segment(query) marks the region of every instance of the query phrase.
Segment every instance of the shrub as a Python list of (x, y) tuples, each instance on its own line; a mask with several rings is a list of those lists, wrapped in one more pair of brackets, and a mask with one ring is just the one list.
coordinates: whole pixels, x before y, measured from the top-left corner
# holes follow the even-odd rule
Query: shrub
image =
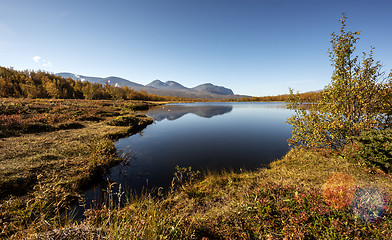
[(356, 153), (356, 157), (369, 165), (374, 167), (378, 167), (387, 172), (392, 172), (392, 129), (382, 130), (384, 131), (374, 130), (364, 131), (360, 133), (360, 135), (356, 137), (352, 137), (353, 141), (359, 147)]
[(392, 83), (392, 73), (387, 78), (383, 78), (384, 72), (380, 71), (382, 66), (380, 62), (374, 60), (373, 55), (373, 49), (370, 50), (369, 54), (363, 53), (362, 62), (354, 55), (355, 45), (358, 39), (359, 32), (345, 31), (346, 21), (346, 17), (344, 14), (341, 21), (341, 28), (339, 33), (332, 33), (332, 48), (330, 52), (331, 61), (334, 68), (330, 84), (326, 87), (322, 93), (322, 97), (308, 110), (300, 106), (301, 100), (299, 94), (294, 95), (291, 89), (288, 107), (294, 110), (296, 114), (286, 120), (292, 127), (292, 137), (289, 141), (290, 145), (301, 146), (336, 149), (344, 146), (351, 136), (358, 136), (361, 131), (372, 129), (386, 129), (391, 127), (390, 125), (392, 117), (391, 106), (392, 93), (391, 89)]

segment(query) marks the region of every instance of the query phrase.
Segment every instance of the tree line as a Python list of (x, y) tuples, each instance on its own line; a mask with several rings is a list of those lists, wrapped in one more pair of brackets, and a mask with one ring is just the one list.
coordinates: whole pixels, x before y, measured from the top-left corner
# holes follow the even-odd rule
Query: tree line
[[(231, 99), (223, 100), (221, 101), (234, 102), (285, 102), (289, 102), (290, 100), (290, 94), (283, 94), (281, 95), (271, 96), (251, 97), (242, 97), (235, 99)], [(323, 91), (321, 90), (319, 91), (314, 91), (302, 93), (299, 93), (298, 95), (301, 101), (307, 103), (312, 103), (318, 101), (322, 96)]]
[(93, 83), (86, 81), (74, 80), (70, 78), (66, 79), (57, 75), (43, 71), (36, 71), (30, 70), (18, 71), (11, 68), (1, 67), (0, 65), (0, 97), (29, 98), (44, 98), (67, 99), (96, 99), (127, 100), (163, 101), (180, 101), (185, 99), (178, 97), (169, 97), (153, 95), (143, 91), (136, 91), (126, 86), (118, 87), (107, 84), (103, 85), (98, 83)]
[[(247, 97), (249, 98), (244, 97), (240, 98), (240, 101), (247, 102), (288, 102), (290, 97), (290, 94), (284, 94), (280, 95), (272, 96), (252, 97)], [(315, 102), (321, 98), (322, 96), (322, 91), (313, 91), (311, 92), (299, 93), (299, 97), (302, 102), (309, 102), (307, 103)]]

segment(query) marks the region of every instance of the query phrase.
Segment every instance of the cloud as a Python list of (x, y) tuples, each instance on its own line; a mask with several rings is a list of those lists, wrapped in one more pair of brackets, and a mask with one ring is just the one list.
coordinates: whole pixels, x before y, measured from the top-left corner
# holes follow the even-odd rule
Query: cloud
[(36, 56), (32, 57), (32, 60), (37, 63), (43, 66), (44, 67), (52, 67), (52, 62), (42, 58), (39, 56)]
[(50, 61), (43, 60), (44, 63), (43, 64), (44, 67), (51, 67), (52, 66), (52, 62)]
[(32, 60), (38, 63), (41, 58), (40, 56), (35, 56), (31, 59), (34, 59)]

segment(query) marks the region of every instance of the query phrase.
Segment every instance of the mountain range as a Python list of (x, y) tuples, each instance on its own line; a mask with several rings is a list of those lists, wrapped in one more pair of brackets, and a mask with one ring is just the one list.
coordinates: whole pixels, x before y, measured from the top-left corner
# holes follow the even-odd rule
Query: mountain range
[(76, 80), (84, 81), (88, 81), (92, 83), (108, 84), (119, 87), (123, 86), (127, 86), (137, 91), (143, 90), (148, 93), (163, 96), (172, 96), (189, 98), (210, 99), (219, 99), (238, 98), (242, 96), (235, 95), (231, 89), (221, 86), (217, 86), (210, 83), (202, 84), (192, 88), (188, 88), (175, 81), (169, 81), (163, 82), (160, 80), (155, 80), (148, 84), (144, 85), (130, 81), (126, 79), (118, 77), (112, 76), (104, 78), (79, 75), (72, 73), (64, 72), (55, 74), (65, 78), (70, 78)]

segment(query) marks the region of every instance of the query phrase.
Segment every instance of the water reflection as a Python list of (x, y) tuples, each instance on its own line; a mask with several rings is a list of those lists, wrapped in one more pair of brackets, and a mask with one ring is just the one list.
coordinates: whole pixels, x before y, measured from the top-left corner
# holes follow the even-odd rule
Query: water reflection
[(163, 119), (172, 120), (176, 120), (189, 113), (191, 113), (204, 118), (211, 118), (218, 115), (223, 115), (232, 111), (233, 106), (217, 105), (167, 105), (158, 107), (149, 110), (148, 115), (158, 121), (165, 120)]
[[(215, 172), (226, 171), (256, 170), (283, 156), (289, 149), (286, 139), (291, 137), (291, 127), (284, 122), (293, 112), (285, 108), (285, 103), (195, 103), (193, 104), (178, 104), (161, 106), (157, 108), (149, 110), (148, 115), (157, 120), (156, 124), (149, 125), (142, 133), (121, 139), (115, 144), (118, 152), (130, 157), (127, 166), (118, 165), (110, 169), (110, 173), (106, 176), (111, 183), (116, 182), (113, 192), (118, 192), (120, 183), (123, 189), (138, 194), (162, 187), (164, 191), (169, 190), (176, 166), (187, 167), (204, 172), (210, 171)], [(105, 189), (105, 186), (98, 186), (85, 192), (87, 206), (92, 202), (103, 198), (103, 192), (99, 189)], [(171, 121), (161, 121), (166, 119)]]
[(112, 168), (110, 174), (110, 180), (121, 184), (139, 193), (143, 188), (154, 188), (163, 187), (166, 191), (170, 185), (176, 166), (191, 167), (196, 170), (205, 171), (215, 171), (230, 170), (237, 171), (241, 169), (254, 170), (277, 159), (286, 153), (289, 149), (286, 139), (290, 138), (291, 128), (284, 122), (293, 113), (286, 108), (285, 103), (193, 103), (191, 104), (174, 104), (162, 106), (148, 111), (147, 115), (154, 118), (157, 122), (143, 130), (143, 134), (121, 139), (116, 143), (116, 148), (123, 153), (131, 157), (129, 164), (123, 168), (119, 167)]

